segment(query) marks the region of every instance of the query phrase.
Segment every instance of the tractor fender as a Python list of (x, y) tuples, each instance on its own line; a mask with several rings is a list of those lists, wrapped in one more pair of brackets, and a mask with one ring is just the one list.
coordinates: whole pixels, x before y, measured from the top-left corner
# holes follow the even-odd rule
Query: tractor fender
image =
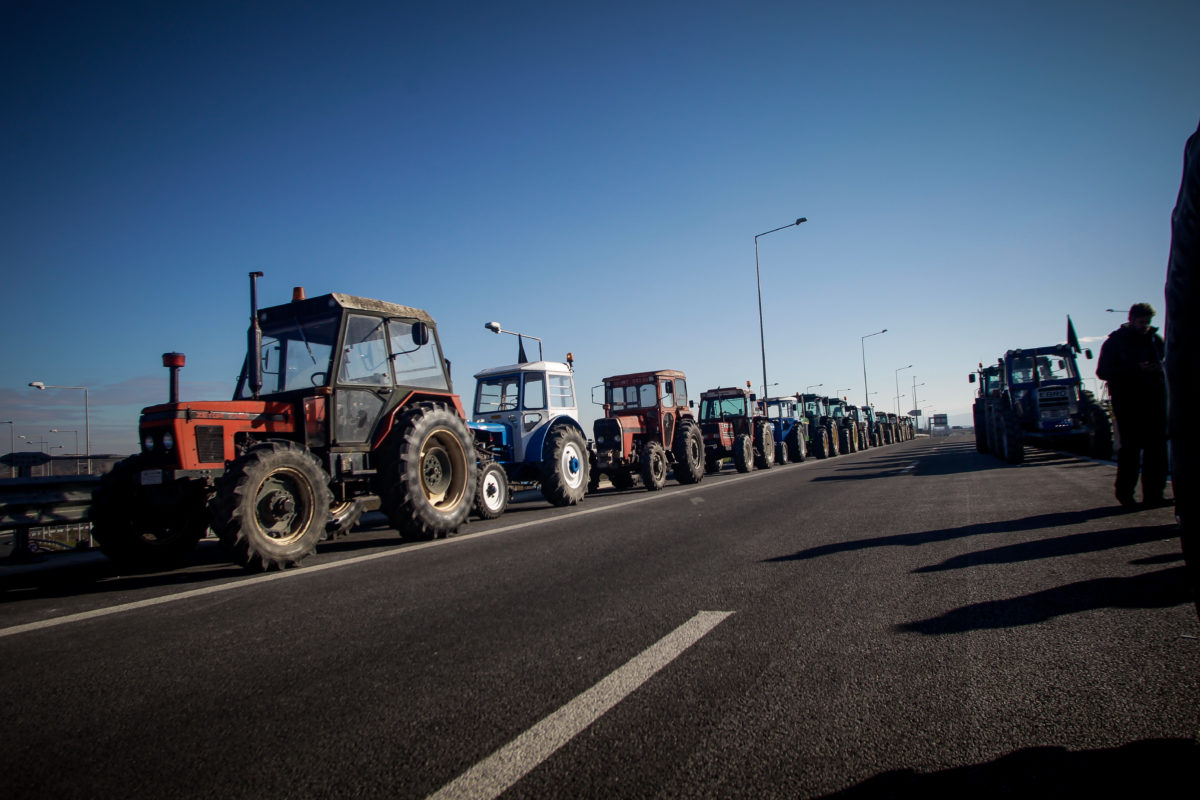
[(559, 415), (551, 419), (537, 430), (527, 443), (525, 452), (527, 460), (530, 453), (537, 453), (542, 454), (539, 462), (545, 458), (543, 451), (546, 436), (551, 429), (563, 425), (571, 427), (580, 432), (586, 442), (588, 436), (578, 421), (569, 415)]

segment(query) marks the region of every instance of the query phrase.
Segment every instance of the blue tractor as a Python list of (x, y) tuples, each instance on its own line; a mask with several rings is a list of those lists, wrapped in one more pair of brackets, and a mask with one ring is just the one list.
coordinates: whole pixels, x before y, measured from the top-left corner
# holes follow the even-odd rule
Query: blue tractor
[(797, 398), (793, 396), (766, 398), (765, 403), (767, 416), (774, 430), (778, 463), (792, 462), (796, 463), (803, 462), (807, 456), (807, 419), (798, 408)]
[(557, 507), (578, 504), (587, 492), (589, 473), (587, 440), (579, 420), (573, 376), (573, 357), (567, 353), (567, 362), (524, 361), (524, 349), (522, 345), (520, 363), (483, 370), (475, 375), (476, 389), (470, 427), (474, 435), (480, 466), (475, 513), (485, 519), (497, 518), (506, 510), (513, 485), (539, 488), (545, 499)]

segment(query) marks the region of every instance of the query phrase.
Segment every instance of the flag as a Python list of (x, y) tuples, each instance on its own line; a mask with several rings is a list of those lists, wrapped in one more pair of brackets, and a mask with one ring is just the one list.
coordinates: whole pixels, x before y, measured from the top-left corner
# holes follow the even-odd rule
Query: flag
[(1070, 317), (1068, 314), (1067, 345), (1076, 353), (1081, 353), (1081, 347)]
[(523, 364), (528, 362), (528, 361), (523, 345), (523, 337), (518, 335), (519, 344), (519, 348), (518, 363)]

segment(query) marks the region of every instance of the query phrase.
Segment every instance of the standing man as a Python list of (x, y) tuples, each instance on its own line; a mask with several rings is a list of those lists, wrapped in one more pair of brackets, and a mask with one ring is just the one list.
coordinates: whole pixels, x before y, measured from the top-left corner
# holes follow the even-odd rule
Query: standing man
[(1143, 505), (1158, 506), (1165, 504), (1163, 497), (1167, 473), (1166, 386), (1163, 368), (1164, 341), (1150, 323), (1155, 313), (1149, 303), (1137, 303), (1130, 308), (1128, 321), (1110, 334), (1101, 349), (1096, 375), (1107, 382), (1120, 437), (1115, 488), (1116, 497), (1122, 506), (1133, 506), (1140, 465)]

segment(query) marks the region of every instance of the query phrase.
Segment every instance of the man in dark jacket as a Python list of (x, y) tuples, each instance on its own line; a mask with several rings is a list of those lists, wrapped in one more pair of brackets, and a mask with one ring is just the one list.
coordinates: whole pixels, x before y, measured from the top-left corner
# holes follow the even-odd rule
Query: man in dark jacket
[(1137, 303), (1130, 308), (1128, 322), (1110, 334), (1101, 349), (1096, 375), (1107, 382), (1120, 437), (1115, 488), (1116, 497), (1122, 506), (1133, 506), (1140, 465), (1143, 503), (1148, 506), (1162, 505), (1167, 473), (1166, 385), (1162, 361), (1164, 350), (1163, 340), (1150, 323), (1155, 312), (1148, 303)]

